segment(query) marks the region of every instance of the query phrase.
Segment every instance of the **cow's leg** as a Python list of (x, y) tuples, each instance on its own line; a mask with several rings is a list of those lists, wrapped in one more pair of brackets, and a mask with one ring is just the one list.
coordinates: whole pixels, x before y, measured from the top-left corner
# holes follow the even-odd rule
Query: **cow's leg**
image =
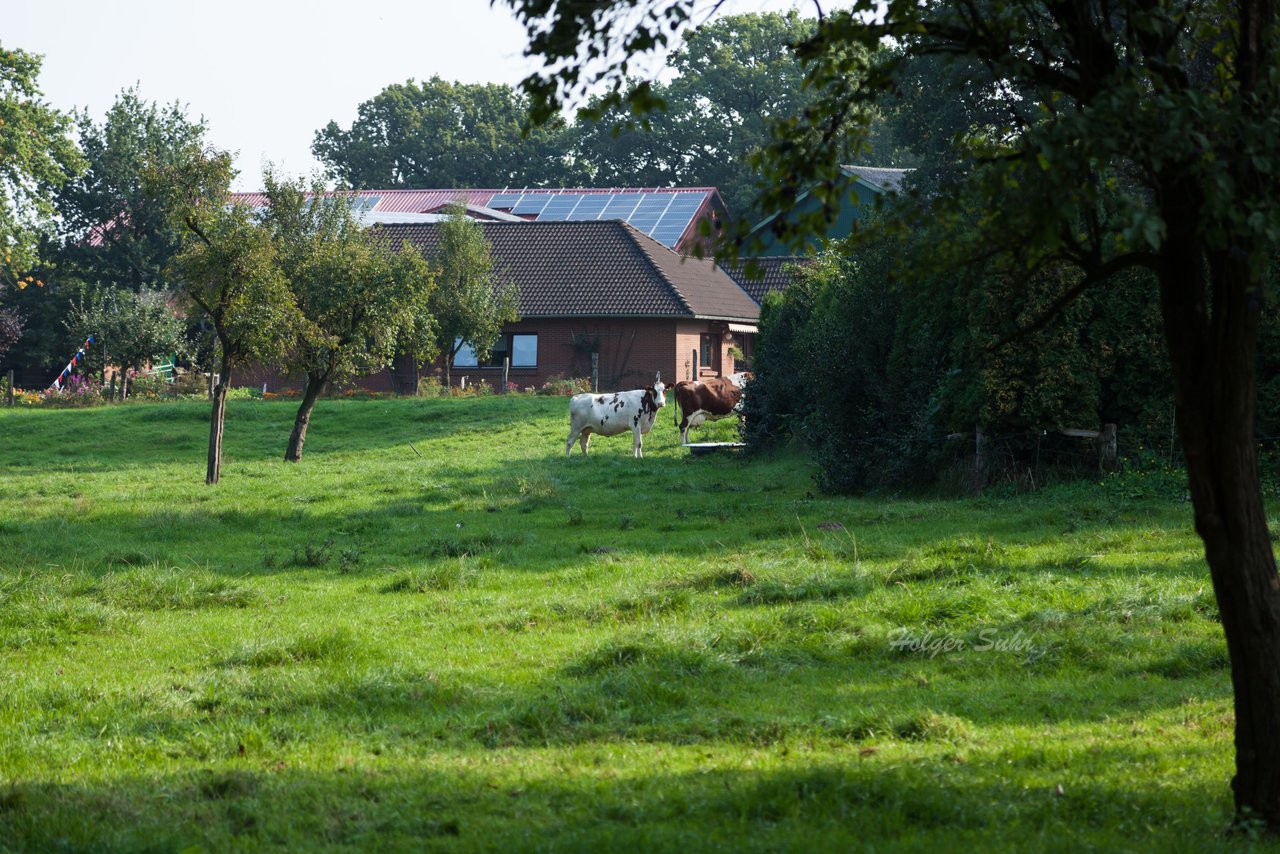
[(689, 416), (686, 414), (679, 424), (680, 432), (680, 436), (682, 444), (688, 444), (689, 442), (688, 432), (689, 426)]
[(581, 431), (576, 430), (571, 426), (566, 446), (566, 455), (567, 457), (571, 456), (571, 451), (574, 443)]
[(633, 458), (639, 459), (643, 457), (642, 448), (643, 437), (638, 427), (633, 428)]
[(580, 441), (582, 452), (585, 457), (588, 453), (588, 450), (592, 433), (589, 429), (582, 431)]

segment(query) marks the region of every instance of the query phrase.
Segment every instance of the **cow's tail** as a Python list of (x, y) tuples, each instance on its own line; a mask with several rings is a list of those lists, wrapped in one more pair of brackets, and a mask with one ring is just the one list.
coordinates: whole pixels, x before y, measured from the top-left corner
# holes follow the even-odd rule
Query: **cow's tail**
[(673, 395), (673, 406), (672, 406), (674, 418), (674, 426), (678, 428), (680, 424), (680, 405), (678, 396)]

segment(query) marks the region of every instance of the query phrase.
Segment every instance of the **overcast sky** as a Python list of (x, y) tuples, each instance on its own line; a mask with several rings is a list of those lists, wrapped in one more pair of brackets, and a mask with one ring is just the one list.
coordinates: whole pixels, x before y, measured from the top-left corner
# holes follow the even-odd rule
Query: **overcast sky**
[[(292, 175), (320, 169), (309, 150), (315, 132), (332, 120), (349, 127), (358, 106), (392, 83), (438, 75), (448, 80), (516, 84), (535, 66), (522, 56), (525, 35), (504, 4), (492, 8), (487, 0), (379, 0), (365, 3), (334, 0), (222, 0), (215, 4), (149, 0), (6, 0), (0, 42), (5, 48), (19, 48), (45, 56), (39, 82), (47, 101), (58, 109), (85, 108), (99, 120), (122, 90), (136, 83), (144, 100), (182, 103), (191, 117), (205, 116), (213, 145), (238, 152), (236, 189), (258, 189), (263, 165), (270, 161)], [(806, 15), (813, 6), (792, 0), (735, 0), (731, 11), (778, 11), (797, 7)]]

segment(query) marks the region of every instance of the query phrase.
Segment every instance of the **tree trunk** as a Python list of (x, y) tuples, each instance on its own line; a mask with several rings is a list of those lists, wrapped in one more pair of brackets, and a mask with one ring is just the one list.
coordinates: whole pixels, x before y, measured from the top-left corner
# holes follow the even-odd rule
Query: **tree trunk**
[(408, 374), (407, 385), (410, 390), (408, 394), (415, 397), (419, 395), (420, 375), (419, 366), (419, 362), (416, 354), (410, 354), (408, 358)]
[(316, 402), (322, 391), (327, 380), (325, 375), (307, 374), (307, 383), (301, 403), (296, 415), (293, 429), (284, 458), (285, 462), (300, 462), (312, 411)]
[(1203, 541), (1227, 646), (1234, 692), (1236, 771), (1232, 784), (1238, 820), (1260, 819), (1273, 831), (1280, 830), (1280, 582), (1270, 540), (1257, 467), (1255, 435), (1255, 355), (1261, 294), (1248, 275), (1246, 254), (1238, 251), (1206, 252), (1194, 235), (1194, 219), (1165, 213), (1170, 230), (1158, 272), (1165, 329), (1174, 374), (1178, 425), (1185, 452), (1196, 529)]
[(222, 457), (222, 444), (227, 396), (231, 373), (231, 359), (226, 355), (224, 349), (218, 381), (213, 391), (206, 480), (207, 485), (219, 483)]

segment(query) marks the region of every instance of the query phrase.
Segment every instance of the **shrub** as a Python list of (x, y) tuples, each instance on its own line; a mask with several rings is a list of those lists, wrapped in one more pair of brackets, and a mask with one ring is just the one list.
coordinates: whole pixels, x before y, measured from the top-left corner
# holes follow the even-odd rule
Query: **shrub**
[(551, 396), (568, 396), (592, 391), (590, 378), (565, 378), (557, 374), (549, 378), (541, 387), (537, 388), (536, 393), (540, 395)]
[(41, 405), (53, 407), (85, 407), (98, 405), (104, 403), (101, 385), (89, 378), (73, 375), (64, 384), (61, 390), (50, 388), (39, 393)]
[(130, 393), (132, 397), (139, 399), (154, 400), (173, 395), (173, 390), (167, 380), (160, 376), (154, 375), (135, 375), (130, 380)]

